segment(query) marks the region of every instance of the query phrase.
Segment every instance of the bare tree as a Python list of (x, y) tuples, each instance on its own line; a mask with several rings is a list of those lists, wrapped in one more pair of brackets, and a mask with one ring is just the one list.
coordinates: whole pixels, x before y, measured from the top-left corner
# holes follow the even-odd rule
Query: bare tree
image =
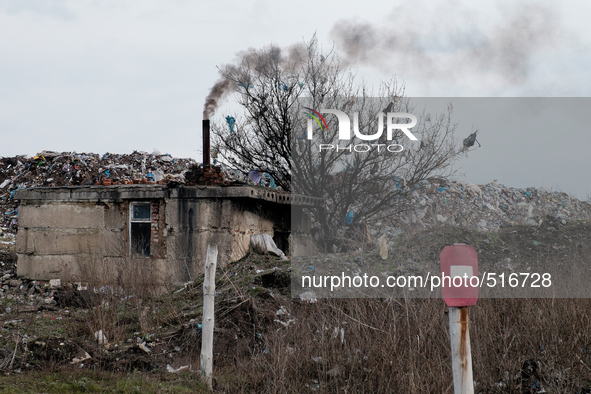
[[(314, 37), (310, 42), (283, 50), (274, 46), (259, 50), (250, 50), (241, 54), (238, 62), (220, 69), (221, 76), (235, 92), (244, 114), (236, 117), (234, 127), (223, 121), (214, 125), (215, 144), (214, 152), (222, 162), (245, 174), (253, 170), (269, 174), (280, 189), (322, 198), (326, 201), (325, 208), (314, 212), (315, 221), (319, 226), (325, 239), (336, 238), (345, 229), (358, 228), (358, 224), (380, 217), (387, 218), (396, 210), (405, 209), (412, 205), (406, 197), (423, 180), (433, 176), (445, 177), (451, 175), (452, 164), (460, 152), (453, 134), (455, 127), (451, 119), (451, 105), (445, 115), (418, 114), (418, 124), (411, 131), (419, 140), (411, 142), (401, 130), (394, 130), (390, 139), (383, 130), (387, 113), (417, 113), (395, 80), (384, 82), (375, 93), (362, 83), (357, 83), (355, 74), (351, 70), (343, 68), (337, 55), (330, 51), (323, 53)], [(377, 135), (373, 141), (363, 141), (355, 137), (349, 141), (339, 141), (339, 128), (337, 116), (326, 115), (310, 141), (307, 134), (309, 118), (304, 108), (335, 109), (349, 114), (358, 113), (353, 123), (363, 135)]]

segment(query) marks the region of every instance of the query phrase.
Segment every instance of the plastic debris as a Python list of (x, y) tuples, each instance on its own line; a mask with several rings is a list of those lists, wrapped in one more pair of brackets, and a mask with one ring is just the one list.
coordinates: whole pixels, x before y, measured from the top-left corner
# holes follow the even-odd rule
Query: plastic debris
[(277, 316), (284, 315), (287, 313), (286, 309), (282, 306), (281, 305), (280, 309), (277, 310), (276, 313)]
[(266, 173), (264, 173), (264, 177), (267, 182), (269, 187), (275, 189), (277, 189), (277, 187), (272, 176), (270, 174)]
[(137, 340), (137, 344), (140, 349), (146, 353), (151, 353), (151, 349), (150, 349), (146, 346), (146, 342), (140, 338), (138, 336)]
[(227, 122), (230, 130), (230, 133), (233, 133), (235, 124), (235, 118), (230, 116), (227, 116), (226, 119)]
[(386, 234), (383, 234), (378, 240), (380, 251), (380, 257), (385, 261), (388, 257), (388, 253), (387, 238)]
[(264, 233), (262, 234), (256, 234), (250, 236), (250, 250), (255, 253), (260, 254), (271, 254), (280, 257), (284, 260), (287, 260), (287, 258), (283, 252), (276, 245), (272, 238), (269, 234)]
[(402, 190), (402, 185), (401, 187), (400, 179), (396, 176), (394, 176), (395, 183), (397, 190)]
[(86, 351), (82, 350), (76, 357), (72, 359), (71, 364), (75, 364), (80, 363), (84, 361), (92, 358)]
[(172, 373), (176, 373), (185, 370), (189, 368), (189, 365), (185, 365), (175, 369), (169, 364), (167, 364), (167, 372)]
[(334, 339), (338, 337), (340, 333), (340, 338), (341, 343), (345, 344), (345, 329), (342, 327), (335, 327), (332, 334), (332, 338)]
[(262, 177), (261, 173), (258, 171), (250, 171), (248, 174), (248, 176), (251, 180), (257, 184), (260, 184)]
[(49, 284), (49, 288), (52, 289), (57, 289), (61, 287), (61, 280), (59, 279), (50, 279)]
[(106, 345), (108, 342), (107, 338), (103, 332), (101, 328), (100, 330), (96, 331), (94, 335), (99, 345)]
[(353, 218), (354, 214), (353, 210), (350, 210), (345, 217), (345, 219), (344, 219), (347, 225), (351, 225), (353, 221)]
[(305, 301), (309, 303), (315, 303), (317, 302), (317, 298), (316, 294), (312, 291), (307, 291), (305, 292), (300, 294), (299, 297), (302, 301)]

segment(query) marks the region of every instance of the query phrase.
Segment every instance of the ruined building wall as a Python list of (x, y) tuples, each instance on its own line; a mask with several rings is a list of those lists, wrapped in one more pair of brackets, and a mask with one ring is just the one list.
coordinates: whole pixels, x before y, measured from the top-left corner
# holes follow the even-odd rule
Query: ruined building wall
[(208, 243), (217, 244), (219, 252), (218, 257), (218, 264), (222, 265), (239, 260), (248, 254), (250, 236), (254, 234), (267, 233), (274, 237), (276, 230), (289, 231), (289, 207), (283, 209), (267, 207), (251, 202), (222, 199), (177, 199), (167, 201), (166, 208), (166, 225), (165, 236), (167, 240), (167, 259), (179, 262), (174, 266), (178, 271), (175, 276), (185, 281), (193, 280), (195, 276), (203, 272), (206, 253)]
[[(57, 278), (67, 281), (82, 281), (102, 284), (141, 280), (147, 285), (177, 284), (193, 279), (202, 272), (208, 243), (219, 244), (218, 265), (223, 265), (241, 259), (247, 254), (251, 234), (267, 233), (287, 245), (290, 228), (290, 206), (233, 195), (227, 197), (206, 194), (207, 189), (171, 190), (161, 187), (127, 187), (114, 190), (108, 187), (43, 189), (20, 191), (21, 200), (17, 241), (17, 272), (19, 276), (45, 280)], [(150, 204), (149, 231), (149, 258), (130, 253), (130, 203), (143, 203)]]

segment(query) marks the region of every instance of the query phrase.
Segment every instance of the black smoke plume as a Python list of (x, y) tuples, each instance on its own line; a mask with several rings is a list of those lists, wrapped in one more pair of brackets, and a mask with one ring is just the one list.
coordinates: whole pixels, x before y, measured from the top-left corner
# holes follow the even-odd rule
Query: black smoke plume
[(230, 93), (230, 81), (224, 78), (222, 78), (215, 83), (205, 101), (203, 113), (203, 119), (209, 119), (213, 115), (221, 100)]

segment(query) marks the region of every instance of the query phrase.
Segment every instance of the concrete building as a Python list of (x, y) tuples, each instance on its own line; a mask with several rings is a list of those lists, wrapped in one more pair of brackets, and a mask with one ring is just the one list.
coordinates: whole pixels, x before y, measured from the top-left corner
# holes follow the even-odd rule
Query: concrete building
[[(14, 197), (20, 201), (19, 226), (16, 243), (18, 275), (43, 280), (59, 278), (65, 281), (82, 281), (99, 284), (120, 283), (131, 281), (162, 285), (183, 283), (203, 272), (207, 243), (217, 244), (219, 249), (218, 263), (222, 265), (239, 260), (249, 252), (250, 235), (264, 233), (271, 235), (278, 247), (288, 254), (299, 254), (311, 247), (311, 240), (307, 236), (310, 224), (305, 208), (320, 203), (318, 199), (295, 196), (260, 187), (235, 186), (229, 187), (195, 186), (181, 186), (172, 188), (162, 185), (123, 185), (119, 186), (90, 186), (20, 189)], [(292, 215), (297, 230), (292, 234)]]

